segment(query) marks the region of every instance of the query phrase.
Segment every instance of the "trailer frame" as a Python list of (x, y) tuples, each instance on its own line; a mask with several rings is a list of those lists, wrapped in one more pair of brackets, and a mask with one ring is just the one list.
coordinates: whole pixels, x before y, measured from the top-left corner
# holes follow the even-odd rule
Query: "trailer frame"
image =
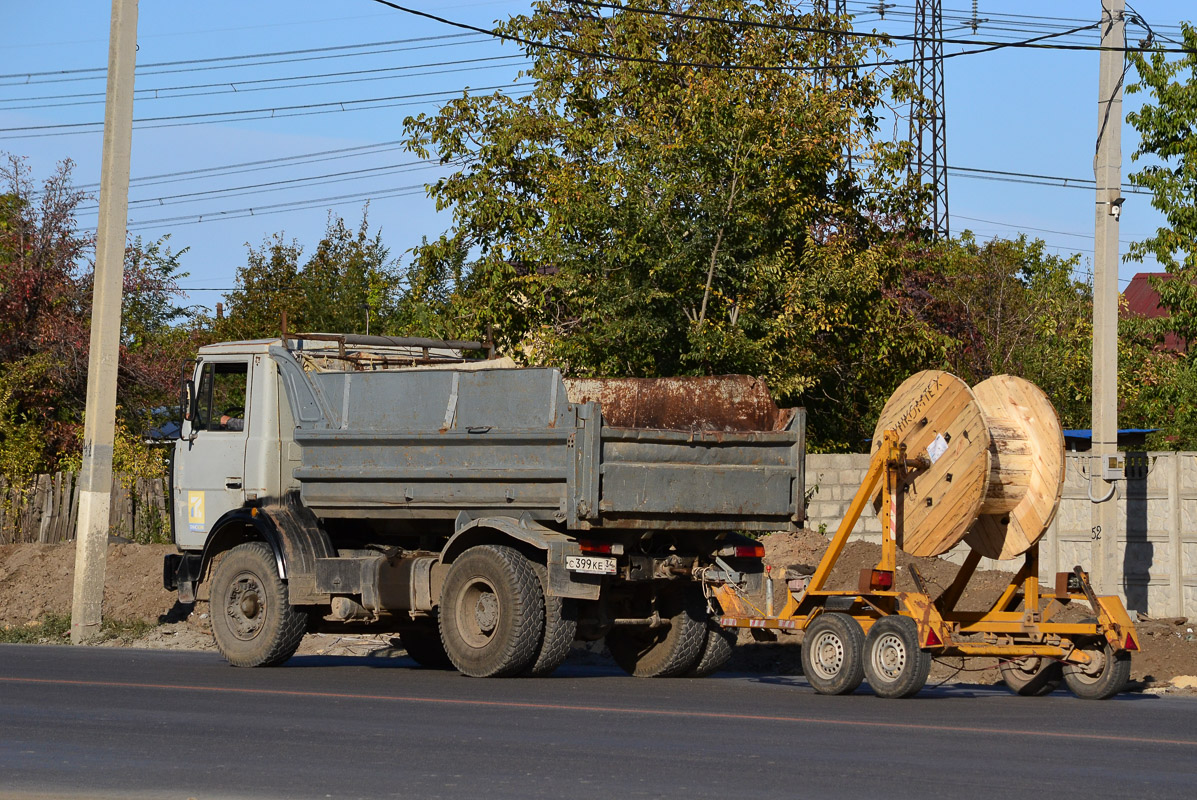
[[(1036, 542), (1025, 552), (1022, 566), (989, 609), (977, 613), (956, 608), (980, 562), (981, 554), (971, 550), (949, 586), (934, 599), (914, 564), (908, 568), (917, 591), (896, 591), (897, 554), (902, 538), (902, 508), (905, 484), (930, 464), (925, 454), (910, 458), (896, 431), (886, 430), (866, 474), (832, 540), (805, 588), (787, 589), (785, 606), (775, 615), (764, 612), (730, 580), (711, 586), (711, 593), (723, 612), (717, 621), (725, 628), (746, 628), (794, 632), (806, 630), (823, 614), (837, 613), (850, 615), (866, 634), (883, 618), (898, 616), (912, 619), (917, 629), (918, 648), (934, 656), (994, 657), (1006, 664), (1029, 658), (1046, 659), (1082, 671), (1100, 668), (1101, 659), (1139, 650), (1139, 637), (1129, 615), (1118, 596), (1098, 596), (1081, 566), (1055, 575), (1054, 592), (1041, 591), (1039, 579), (1039, 546)], [(857, 588), (829, 589), (825, 586), (864, 510), (880, 492), (882, 531), (881, 556), (875, 568), (862, 570)], [(1071, 603), (1088, 603), (1094, 616), (1082, 621), (1051, 621)]]

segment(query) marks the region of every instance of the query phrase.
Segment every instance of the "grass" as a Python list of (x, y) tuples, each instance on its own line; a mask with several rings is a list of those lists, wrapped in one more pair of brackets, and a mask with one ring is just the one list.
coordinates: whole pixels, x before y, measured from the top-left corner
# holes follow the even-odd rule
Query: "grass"
[[(70, 644), (70, 615), (48, 614), (38, 621), (29, 625), (0, 627), (0, 643), (25, 644)], [(155, 623), (139, 620), (119, 620), (103, 619), (100, 634), (95, 643), (113, 640), (131, 641), (143, 636), (156, 627)]]

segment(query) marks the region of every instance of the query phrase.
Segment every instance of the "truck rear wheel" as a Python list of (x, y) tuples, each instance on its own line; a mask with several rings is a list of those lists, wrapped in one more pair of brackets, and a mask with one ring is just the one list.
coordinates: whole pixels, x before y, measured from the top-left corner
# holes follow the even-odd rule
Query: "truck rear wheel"
[(510, 547), (498, 545), (482, 545), (468, 549), (450, 566), (442, 591), (439, 616), (441, 639), (448, 657), (461, 673), (474, 677), (506, 677), (520, 674), (535, 662), (541, 646), (544, 627), (544, 603), (542, 589), (532, 565), (522, 554)]
[(524, 674), (528, 677), (546, 677), (552, 674), (567, 658), (577, 633), (577, 604), (573, 599), (548, 595), (548, 572), (545, 566), (533, 561), (532, 566), (539, 580), (544, 601), (544, 632), (536, 660)]
[(219, 651), (232, 665), (241, 667), (276, 666), (288, 660), (297, 649), (307, 628), (308, 613), (289, 604), (287, 585), (279, 576), (274, 553), (266, 543), (254, 541), (236, 546), (223, 555), (214, 571), (211, 593), (212, 629)]
[(606, 644), (617, 664), (629, 674), (638, 677), (676, 677), (694, 669), (700, 661), (707, 633), (707, 613), (705, 601), (697, 587), (688, 586), (678, 590), (662, 591), (659, 597), (659, 614), (670, 621), (670, 625), (657, 628), (642, 626), (617, 626), (606, 635)]
[(433, 669), (450, 669), (454, 666), (447, 655), (438, 630), (430, 626), (426, 628), (409, 628), (399, 631), (398, 638), (401, 645), (409, 657), (422, 667)]
[(706, 677), (720, 670), (732, 656), (737, 637), (737, 630), (724, 628), (713, 619), (709, 621), (700, 659), (697, 665), (685, 673), (685, 677), (698, 678)]

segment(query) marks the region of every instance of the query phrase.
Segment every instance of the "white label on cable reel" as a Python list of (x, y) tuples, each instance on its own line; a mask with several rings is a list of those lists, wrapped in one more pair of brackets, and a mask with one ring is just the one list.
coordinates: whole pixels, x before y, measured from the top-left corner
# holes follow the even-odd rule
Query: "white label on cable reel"
[(927, 446), (927, 453), (932, 465), (945, 453), (948, 448), (948, 444), (941, 433), (935, 437), (935, 439)]

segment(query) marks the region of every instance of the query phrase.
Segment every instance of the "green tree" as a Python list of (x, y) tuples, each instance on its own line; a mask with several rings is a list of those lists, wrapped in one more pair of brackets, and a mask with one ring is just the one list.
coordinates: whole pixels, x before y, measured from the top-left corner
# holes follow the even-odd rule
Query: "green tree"
[[(1128, 115), (1128, 120), (1140, 135), (1140, 143), (1131, 159), (1144, 165), (1128, 177), (1132, 184), (1152, 191), (1152, 206), (1163, 214), (1165, 222), (1154, 235), (1131, 246), (1127, 258), (1141, 263), (1152, 257), (1168, 274), (1152, 282), (1169, 316), (1138, 322), (1128, 331), (1138, 335), (1127, 351), (1136, 374), (1131, 398), (1123, 412), (1123, 420), (1164, 430), (1157, 444), (1197, 449), (1197, 413), (1194, 409), (1197, 385), (1197, 357), (1191, 344), (1197, 340), (1197, 28), (1182, 22), (1182, 37), (1187, 53), (1177, 58), (1161, 52), (1129, 54), (1139, 80), (1126, 88), (1128, 94), (1144, 93), (1148, 96), (1139, 110)], [(1174, 333), (1186, 343), (1185, 353), (1166, 352), (1160, 347), (1167, 333)]]
[[(623, 9), (601, 17), (587, 9), (544, 2), (498, 26), (505, 34), (548, 46), (525, 46), (535, 87), (526, 97), (464, 95), (433, 114), (406, 119), (409, 149), (425, 158), (435, 153), (456, 171), (428, 188), (439, 208), (452, 213), (452, 229), (415, 249), (397, 319), (433, 332), (474, 339), (493, 327), (501, 347), (532, 363), (550, 362), (576, 374), (646, 376), (745, 372), (765, 377), (780, 400), (825, 409), (811, 432), (817, 447), (855, 447), (879, 384), (943, 348), (927, 325), (887, 325), (895, 309), (883, 290), (897, 273), (883, 246), (887, 228), (901, 227), (921, 188), (908, 182), (903, 168), (908, 149), (878, 139), (878, 118), (889, 99), (906, 97), (909, 85), (870, 69), (846, 66), (881, 56), (866, 40), (848, 39), (843, 49), (830, 48), (827, 34), (803, 34), (777, 26), (816, 28), (847, 21), (813, 17), (782, 1), (701, 0), (685, 5), (686, 13), (761, 23), (757, 26), (678, 17), (673, 2), (646, 0), (637, 7), (666, 13), (646, 14)], [(847, 164), (845, 149), (867, 158)]]
[(1013, 374), (1028, 379), (1043, 389), (1057, 408), (1065, 427), (1089, 427), (1091, 388), (1092, 295), (1090, 286), (1073, 278), (1080, 256), (1063, 258), (1046, 254), (1042, 240), (1029, 241), (1025, 236), (979, 243), (967, 230), (956, 239), (933, 246), (917, 246), (907, 251), (908, 266), (903, 269), (904, 308), (924, 318), (950, 341), (943, 367), (973, 385), (995, 374)]
[(288, 241), (283, 233), (276, 233), (257, 247), (250, 246), (246, 265), (237, 269), (237, 290), (225, 296), (227, 316), (217, 324), (217, 335), (223, 339), (244, 339), (278, 336), (284, 311), (291, 331), (355, 333), (395, 333), (395, 303), (400, 277), (378, 230), (371, 235), (365, 212), (356, 231), (348, 227), (342, 218), (330, 214), (325, 232), (309, 259), (301, 265), (303, 249), (296, 239)]

